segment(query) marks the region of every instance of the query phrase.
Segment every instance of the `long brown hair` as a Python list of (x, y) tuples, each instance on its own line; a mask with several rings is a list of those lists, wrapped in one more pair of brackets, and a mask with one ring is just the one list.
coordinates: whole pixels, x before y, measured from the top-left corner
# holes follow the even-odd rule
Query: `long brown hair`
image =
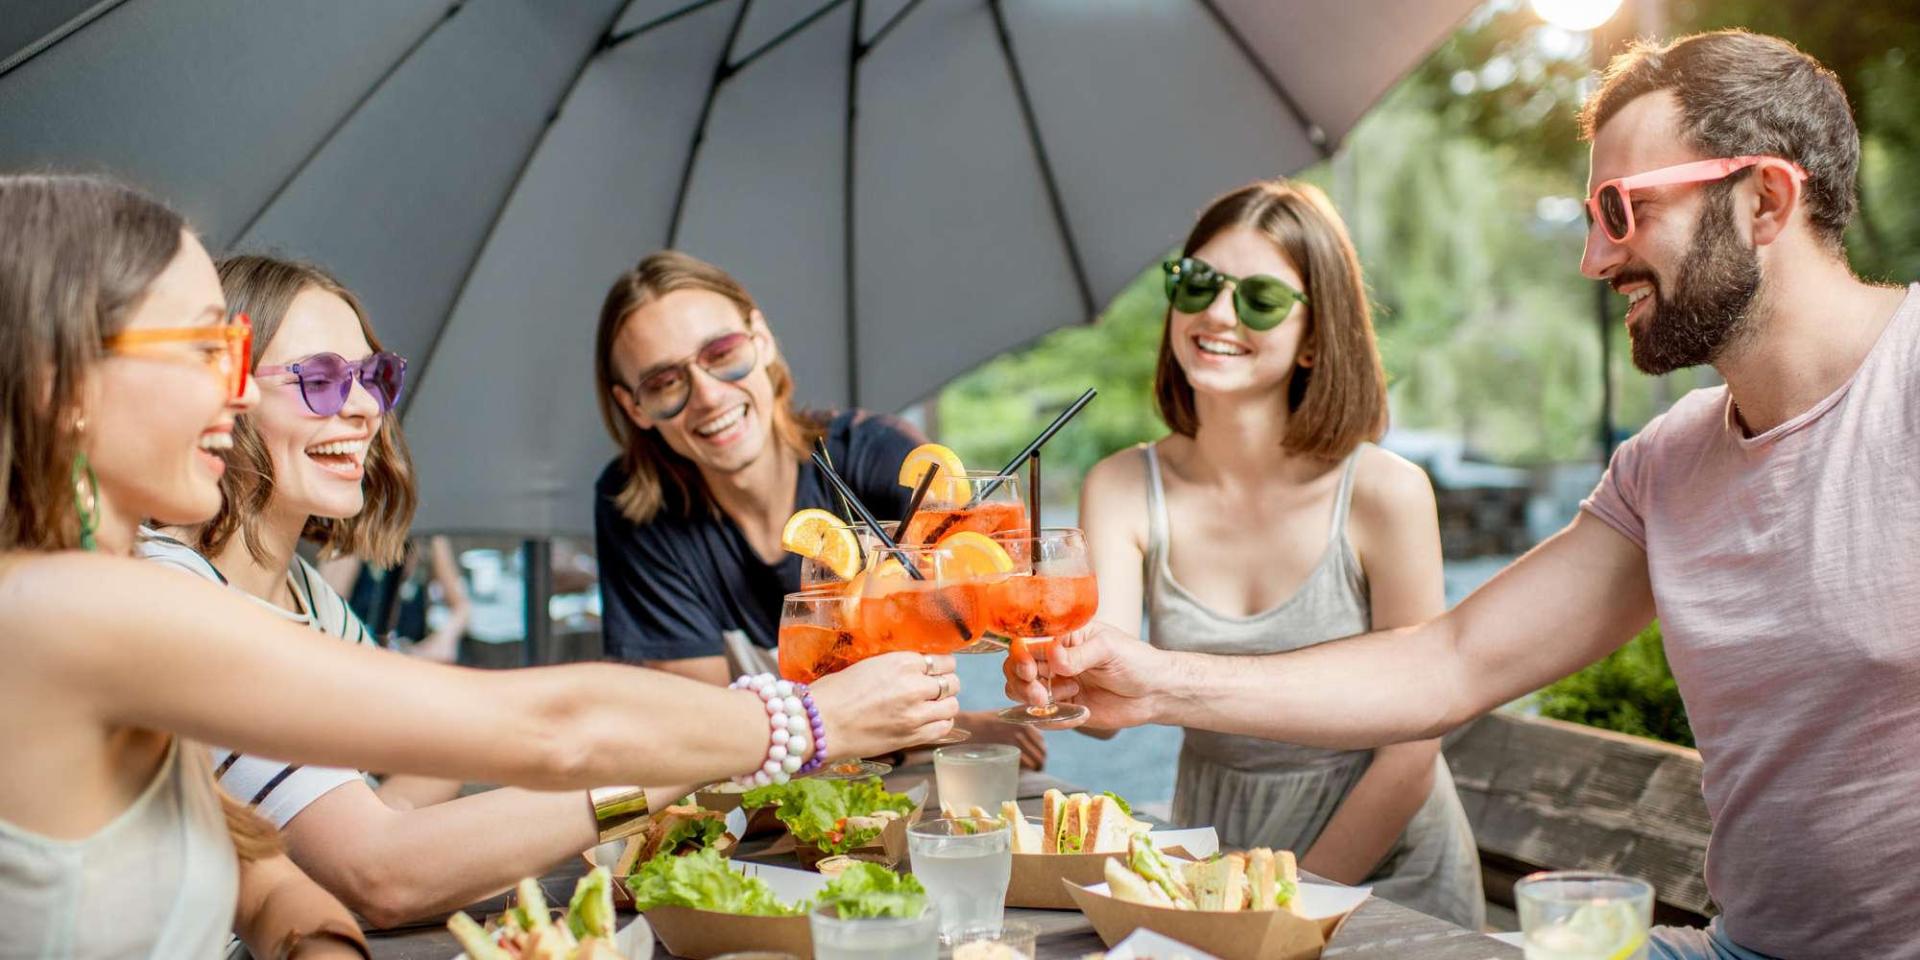
[[(1386, 430), (1388, 415), (1385, 374), (1380, 359), (1358, 258), (1342, 221), (1323, 192), (1309, 184), (1278, 180), (1255, 182), (1218, 197), (1203, 212), (1186, 239), (1181, 256), (1191, 256), (1214, 237), (1232, 228), (1247, 228), (1265, 235), (1299, 272), (1308, 298), (1307, 327), (1299, 349), (1313, 352), (1314, 364), (1294, 368), (1286, 400), (1290, 419), (1281, 445), (1289, 452), (1340, 460), (1365, 441), (1377, 440)], [(1156, 368), (1154, 392), (1160, 415), (1174, 432), (1192, 438), (1199, 426), (1192, 385), (1171, 350), (1171, 308), (1169, 304)]]
[[(388, 567), (400, 561), (417, 501), (409, 452), (401, 432), (397, 412), (388, 411), (371, 440), (365, 464), (363, 511), (345, 519), (310, 517), (301, 535), (321, 546), (321, 557), (350, 555)], [(355, 313), (368, 344), (376, 351), (383, 349), (358, 298), (337, 279), (318, 265), (258, 255), (237, 255), (222, 259), (216, 266), (230, 310), (248, 314), (253, 324), (256, 361), (272, 341), (298, 294), (315, 289), (339, 297)], [(196, 549), (210, 556), (222, 550), (238, 532), (256, 562), (268, 562), (257, 525), (275, 493), (272, 459), (250, 417), (241, 417), (234, 427), (234, 447), (227, 457), (229, 468), (220, 480), (224, 501), (218, 514), (195, 529)]]
[(102, 340), (120, 331), (152, 282), (178, 254), (185, 221), (166, 206), (118, 183), (89, 176), (0, 176), (0, 337), (0, 506), (0, 549), (60, 550), (78, 548), (80, 523), (71, 471), (79, 449), (83, 418), (81, 388), (103, 353)]
[[(751, 329), (758, 306), (742, 284), (721, 268), (680, 251), (666, 250), (651, 254), (614, 281), (603, 303), (595, 341), (596, 386), (602, 419), (619, 449), (626, 482), (614, 501), (621, 513), (637, 525), (651, 521), (668, 503), (667, 489), (670, 484), (685, 515), (717, 509), (696, 465), (670, 448), (656, 429), (641, 429), (628, 418), (613, 392), (615, 386), (630, 389), (614, 367), (613, 345), (632, 314), (644, 305), (675, 290), (694, 289), (715, 293), (731, 301)], [(785, 361), (775, 354), (766, 365), (774, 396), (773, 429), (775, 440), (804, 458), (823, 433), (820, 423), (795, 411), (792, 403), (793, 381)]]
[[(77, 549), (80, 523), (70, 470), (80, 445), (81, 388), (103, 355), (102, 340), (121, 330), (153, 281), (178, 255), (186, 223), (177, 213), (147, 195), (105, 178), (67, 175), (0, 175), (0, 552)], [(243, 860), (275, 856), (281, 845), (273, 826), (220, 791), (229, 832)], [(205, 749), (182, 742), (178, 749)]]

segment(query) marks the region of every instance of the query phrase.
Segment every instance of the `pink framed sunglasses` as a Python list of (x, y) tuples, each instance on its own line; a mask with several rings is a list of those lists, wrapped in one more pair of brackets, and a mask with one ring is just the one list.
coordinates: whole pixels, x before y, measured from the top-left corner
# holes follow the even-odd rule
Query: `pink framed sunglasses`
[(1762, 155), (1748, 155), (1679, 164), (1600, 183), (1587, 200), (1587, 209), (1591, 219), (1600, 223), (1606, 236), (1615, 243), (1625, 243), (1636, 232), (1630, 193), (1634, 190), (1661, 186), (1718, 181), (1744, 169), (1770, 161), (1784, 164), (1797, 181), (1804, 181), (1808, 175), (1800, 165), (1782, 158)]

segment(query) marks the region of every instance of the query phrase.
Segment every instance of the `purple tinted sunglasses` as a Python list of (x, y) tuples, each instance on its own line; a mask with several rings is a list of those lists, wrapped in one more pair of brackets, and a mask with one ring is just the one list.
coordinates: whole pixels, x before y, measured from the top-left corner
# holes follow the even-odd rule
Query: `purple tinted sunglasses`
[(345, 404), (356, 379), (377, 402), (383, 414), (392, 410), (399, 400), (405, 379), (406, 363), (404, 358), (390, 352), (378, 352), (356, 361), (348, 361), (334, 353), (319, 353), (282, 366), (263, 366), (254, 371), (257, 376), (292, 374), (298, 383), (304, 403), (315, 415), (326, 417), (338, 414)]

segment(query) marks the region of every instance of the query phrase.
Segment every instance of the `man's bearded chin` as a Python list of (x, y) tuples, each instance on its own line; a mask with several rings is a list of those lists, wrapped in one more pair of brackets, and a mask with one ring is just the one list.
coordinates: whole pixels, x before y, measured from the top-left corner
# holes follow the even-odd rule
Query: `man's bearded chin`
[(1652, 308), (1631, 341), (1632, 360), (1637, 369), (1652, 376), (1683, 368), (1712, 363), (1726, 348), (1750, 331), (1753, 306), (1761, 288), (1761, 271), (1756, 250), (1743, 244), (1732, 223), (1733, 206), (1730, 192), (1708, 199), (1687, 253), (1676, 271), (1671, 296), (1650, 269), (1629, 269), (1614, 279), (1616, 286), (1642, 280), (1653, 283)]

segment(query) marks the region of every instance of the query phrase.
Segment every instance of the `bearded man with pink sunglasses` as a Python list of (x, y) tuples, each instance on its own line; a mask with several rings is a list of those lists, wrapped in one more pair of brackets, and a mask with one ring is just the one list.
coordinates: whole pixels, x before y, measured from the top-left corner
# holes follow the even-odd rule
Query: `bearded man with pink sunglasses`
[[(1877, 286), (1853, 275), (1841, 239), (1855, 208), (1860, 142), (1844, 92), (1832, 74), (1783, 40), (1725, 31), (1635, 49), (1615, 60), (1582, 117), (1591, 145), (1590, 231), (1581, 270), (1625, 295), (1634, 364), (1650, 374), (1711, 364), (1727, 384), (1692, 392), (1622, 446), (1576, 520), (1445, 615), (1421, 625), (1259, 658), (1165, 652), (1101, 625), (1058, 642), (1050, 657), (1056, 697), (1090, 707), (1096, 728), (1162, 722), (1330, 748), (1363, 748), (1436, 736), (1605, 656), (1657, 615), (1704, 761), (1704, 792), (1714, 825), (1705, 874), (1721, 913), (1709, 930), (1656, 929), (1649, 954), (1658, 960), (1763, 960), (1770, 957), (1920, 958), (1920, 897), (1920, 452), (1920, 287)], [(1031, 663), (1008, 662), (1010, 694), (1040, 702)]]

